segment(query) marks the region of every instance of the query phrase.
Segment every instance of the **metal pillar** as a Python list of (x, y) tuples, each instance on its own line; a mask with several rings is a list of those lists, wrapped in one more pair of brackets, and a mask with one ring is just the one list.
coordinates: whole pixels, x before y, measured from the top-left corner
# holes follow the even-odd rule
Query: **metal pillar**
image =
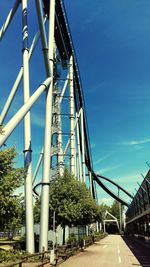
[(105, 219), (103, 222), (103, 230), (105, 234), (106, 232), (106, 228)]
[(89, 177), (90, 189), (91, 197), (93, 197), (92, 184), (92, 175), (90, 171), (89, 172)]
[[(122, 205), (119, 201), (118, 205), (119, 203), (119, 210), (120, 224), (120, 231), (122, 231)], [(118, 197), (120, 197), (120, 191), (118, 187)]]
[(81, 154), (81, 146), (80, 142), (79, 129), (79, 113), (77, 116), (77, 123), (76, 128), (77, 126), (76, 130), (77, 134), (77, 145), (78, 157), (78, 161), (79, 175), (79, 181), (82, 181), (82, 169)]
[[(42, 8), (41, 0), (36, 0), (36, 6), (38, 18), (40, 33), (42, 45), (43, 54), (45, 66), (46, 72), (47, 77), (51, 76), (50, 64), (48, 56), (48, 47), (47, 43), (46, 30), (45, 30), (43, 17)], [(49, 24), (53, 19), (53, 17), (50, 17)], [(50, 26), (54, 27), (54, 22), (51, 22), (52, 25)], [(53, 48), (53, 43), (52, 46)], [(54, 40), (53, 41), (54, 43)]]
[(45, 128), (44, 145), (44, 149), (43, 170), (42, 188), (41, 199), (41, 204), (40, 235), (40, 242), (39, 247), (40, 251), (47, 250), (48, 246), (48, 233), (49, 211), (49, 184), (50, 176), (51, 154), (51, 144), (52, 126), (51, 128), (52, 122), (52, 107), (53, 85), (53, 66), (54, 50), (53, 52), (54, 44), (54, 36), (55, 14), (55, 0), (51, 0), (50, 2), (49, 21), (49, 34), (48, 49), (48, 53), (50, 68), (50, 73), (52, 80), (48, 91), (46, 97), (45, 121)]
[(99, 224), (97, 220), (96, 225), (96, 232), (99, 232)]
[[(22, 79), (23, 75), (23, 67), (21, 67), (19, 71), (15, 81), (9, 95), (7, 100), (0, 115), (0, 125), (2, 125), (5, 118), (8, 112), (12, 102), (16, 94)], [(35, 49), (39, 39), (40, 34), (41, 33), (37, 32), (34, 37), (32, 41), (32, 43), (29, 50), (29, 62)], [(44, 23), (46, 22), (46, 18), (45, 17)]]
[(70, 84), (69, 82), (70, 87), (69, 85), (70, 92), (69, 90), (70, 96), (70, 170), (71, 174), (75, 175), (75, 142), (74, 125), (74, 93), (73, 76), (73, 58), (71, 55), (70, 59), (69, 74)]
[(13, 7), (12, 8), (9, 13), (3, 25), (0, 30), (0, 41), (1, 41), (4, 35), (7, 30), (7, 29), (11, 22), (19, 6), (21, 1), (20, 0), (16, 0)]
[[(31, 128), (30, 111), (29, 111), (24, 118), (24, 165), (27, 171), (27, 173), (25, 181), (25, 195), (26, 217), (26, 250), (30, 253), (34, 253), (34, 234), (33, 223), (34, 225), (33, 218), (33, 209), (32, 188), (32, 159), (31, 138)], [(23, 55), (23, 78), (24, 100), (24, 104), (29, 100), (30, 96), (29, 75), (29, 60), (28, 39), (28, 35), (27, 14), (27, 0), (22, 0), (22, 25), (23, 47), (22, 51)]]
[(85, 167), (85, 147), (84, 132), (84, 123), (83, 112), (83, 108), (81, 108), (81, 139), (82, 153), (82, 182), (84, 182), (85, 184), (86, 180)]
[(28, 112), (33, 105), (44, 91), (47, 90), (48, 87), (51, 81), (51, 78), (49, 78), (45, 80), (33, 94), (29, 99), (18, 111), (10, 120), (3, 128), (4, 134), (0, 136), (0, 148), (3, 145), (13, 131)]
[[(61, 115), (58, 115), (57, 120), (58, 118), (58, 124), (59, 130), (57, 138), (58, 146), (58, 161), (59, 175), (62, 176), (63, 176), (64, 170), (64, 159), (63, 155), (62, 140), (62, 134), (60, 134), (61, 128)], [(59, 114), (61, 110), (60, 109), (60, 103), (58, 103), (58, 104)]]
[(38, 161), (36, 166), (35, 169), (32, 180), (32, 185), (34, 185), (36, 178), (38, 172), (42, 161), (43, 159), (43, 148), (42, 148)]
[[(49, 190), (51, 158), (52, 155), (58, 155), (58, 163), (61, 174), (63, 171), (63, 161), (67, 155), (63, 151), (66, 140), (64, 140), (63, 135), (69, 135), (69, 141), (65, 151), (68, 151), (69, 144), (71, 153), (70, 166), (71, 173), (76, 177), (77, 171), (77, 158), (79, 163), (78, 167), (80, 180), (85, 182), (86, 178), (85, 172), (86, 168), (85, 161), (85, 156), (90, 162), (90, 153), (88, 139), (87, 129), (83, 112), (84, 106), (84, 102), (82, 98), (83, 93), (80, 81), (79, 73), (77, 64), (72, 46), (69, 30), (67, 23), (63, 23), (66, 19), (65, 10), (61, 1), (57, 1), (57, 9), (58, 13), (55, 17), (55, 0), (49, 0), (50, 8), (48, 12), (47, 1), (35, 0), (37, 11), (39, 26), (39, 33), (35, 36), (29, 50), (28, 47), (28, 36), (27, 13), (27, 4), (28, 0), (14, 0), (15, 4), (9, 13), (0, 31), (0, 41), (2, 40), (5, 33), (19, 5), (22, 5), (23, 37), (23, 65), (20, 70), (12, 88), (9, 96), (0, 117), (0, 124), (2, 124), (7, 114), (19, 87), (20, 83), (23, 77), (24, 97), (24, 104), (3, 128), (3, 133), (0, 137), (0, 146), (3, 144), (18, 125), (20, 121), (24, 119), (24, 148), (25, 166), (27, 170), (27, 177), (25, 182), (26, 208), (27, 238), (27, 249), (30, 253), (34, 252), (33, 217), (32, 194), (32, 187), (41, 163), (43, 159), (43, 179), (41, 183), (42, 187), (41, 200), (41, 218), (40, 241), (40, 251), (47, 249), (47, 244), (49, 209)], [(43, 151), (36, 166), (34, 174), (32, 179), (31, 158), (31, 140), (30, 117), (30, 110), (40, 95), (46, 91), (45, 124), (45, 130)], [(47, 79), (36, 90), (30, 98), (29, 87), (29, 61), (40, 34)], [(55, 118), (58, 125), (57, 140), (56, 144), (58, 151), (53, 151), (54, 147), (51, 150), (51, 139), (54, 132), (52, 127), (52, 101), (54, 105), (55, 95), (53, 88), (55, 89), (55, 83), (59, 85), (59, 81), (64, 81), (67, 65), (68, 67), (68, 74), (60, 95), (58, 91), (58, 113)], [(65, 133), (65, 128), (61, 114), (61, 102), (64, 98), (69, 99), (69, 114), (70, 126)], [(63, 74), (60, 80), (53, 70), (54, 64), (62, 62), (60, 67)], [(47, 16), (49, 20), (49, 40), (47, 43), (47, 32), (44, 25)], [(78, 117), (82, 106), (82, 118), (81, 127), (79, 119), (75, 120), (75, 112), (79, 112)], [(58, 54), (54, 58), (54, 29), (55, 31), (56, 53)], [(64, 95), (66, 88), (69, 89), (69, 97)], [(77, 139), (78, 156), (76, 156), (76, 141)], [(86, 143), (85, 141), (84, 134), (86, 137)], [(55, 19), (57, 28), (55, 26)]]
[[(58, 167), (60, 176), (63, 176), (64, 170), (64, 166), (65, 154), (63, 150), (63, 146), (62, 133), (62, 125), (61, 110), (61, 106), (66, 89), (68, 84), (69, 78), (69, 73), (66, 78), (62, 89), (60, 95), (58, 99), (58, 111), (59, 115), (57, 116), (58, 124), (58, 134), (57, 138), (58, 144)], [(68, 144), (66, 151), (67, 154), (67, 150), (69, 146)], [(69, 144), (70, 142), (70, 137), (69, 139)]]

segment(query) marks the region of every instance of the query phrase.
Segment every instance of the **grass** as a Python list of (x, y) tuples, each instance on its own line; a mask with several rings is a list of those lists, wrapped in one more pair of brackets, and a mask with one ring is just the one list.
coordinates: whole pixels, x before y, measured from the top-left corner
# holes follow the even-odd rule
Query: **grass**
[(17, 242), (17, 239), (16, 241), (14, 240), (0, 240), (0, 245), (3, 244), (13, 244)]
[(13, 249), (13, 246), (9, 245), (5, 244), (7, 245), (1, 245), (0, 243), (0, 249), (7, 251), (8, 251)]
[(3, 242), (7, 241), (5, 242), (11, 241), (9, 242), (14, 241), (18, 241), (22, 238), (20, 236), (16, 236), (12, 239), (11, 239), (7, 237), (2, 237), (0, 238), (0, 242), (1, 242), (5, 241)]
[(8, 237), (0, 238), (0, 249), (8, 251), (8, 250), (12, 250), (13, 249), (13, 245), (18, 242), (21, 238), (22, 237), (18, 236), (12, 239), (13, 240), (6, 238)]
[(21, 256), (24, 254), (20, 251), (4, 250), (0, 250), (0, 264), (1, 264), (0, 266), (10, 262), (16, 261), (21, 258)]

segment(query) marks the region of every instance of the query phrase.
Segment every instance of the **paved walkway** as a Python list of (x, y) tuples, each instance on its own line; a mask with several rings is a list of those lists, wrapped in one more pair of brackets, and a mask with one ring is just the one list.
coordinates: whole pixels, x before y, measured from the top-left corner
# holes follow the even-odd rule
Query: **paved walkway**
[[(36, 267), (42, 263), (40, 262), (36, 262), (34, 263), (25, 263), (21, 266), (24, 267)], [(48, 263), (49, 264), (45, 264), (44, 267), (48, 267), (52, 266)]]
[[(123, 237), (115, 235), (109, 235), (109, 236), (89, 247), (83, 252), (80, 252), (74, 256), (70, 258), (57, 266), (64, 267), (136, 267), (140, 266), (145, 267), (150, 267), (150, 247), (146, 245), (146, 246), (141, 242), (127, 236)], [(33, 267), (37, 266), (37, 263), (25, 263), (22, 267)], [(48, 263), (46, 267), (50, 266)]]
[[(109, 236), (89, 247), (84, 251), (86, 252), (81, 252), (70, 258), (59, 266), (63, 267), (118, 267), (116, 266), (123, 267), (129, 267), (142, 266), (128, 247), (122, 238), (118, 235), (109, 235)], [(146, 266), (150, 266), (150, 265), (143, 265)]]

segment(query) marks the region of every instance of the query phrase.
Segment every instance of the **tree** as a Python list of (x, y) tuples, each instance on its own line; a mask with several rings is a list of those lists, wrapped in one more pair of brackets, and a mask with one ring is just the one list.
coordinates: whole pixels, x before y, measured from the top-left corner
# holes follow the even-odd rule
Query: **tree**
[(15, 147), (11, 147), (0, 151), (0, 227), (1, 231), (9, 231), (9, 230), (13, 231), (18, 227), (20, 227), (22, 218), (22, 206), (21, 208), (22, 199), (21, 195), (14, 195), (15, 190), (22, 185), (24, 177), (25, 177), (25, 170), (22, 168), (15, 168), (14, 166), (15, 162), (14, 160), (17, 154), (15, 150)]
[(112, 204), (110, 209), (110, 213), (115, 216), (118, 220), (119, 222), (120, 218), (119, 207), (119, 202), (116, 200), (114, 200), (113, 204)]
[(109, 212), (119, 220), (120, 216), (119, 209), (119, 202), (116, 200), (115, 199), (111, 206), (109, 206), (103, 203), (99, 205), (101, 211), (103, 215), (105, 214), (106, 210)]
[[(95, 200), (91, 197), (90, 193), (86, 187), (86, 185), (78, 181), (66, 170), (63, 177), (58, 176), (50, 185), (50, 199), (49, 201), (50, 229), (52, 225), (52, 221), (53, 213), (55, 210), (56, 222), (56, 226), (60, 224), (63, 228), (66, 225), (70, 226), (75, 225), (86, 225), (91, 223), (97, 220), (100, 216), (99, 210)], [(36, 222), (39, 222), (39, 199), (35, 206), (35, 216)]]
[(103, 203), (99, 205), (99, 208), (103, 216), (104, 216), (105, 213), (107, 209), (108, 212), (110, 212), (111, 207), (106, 204)]

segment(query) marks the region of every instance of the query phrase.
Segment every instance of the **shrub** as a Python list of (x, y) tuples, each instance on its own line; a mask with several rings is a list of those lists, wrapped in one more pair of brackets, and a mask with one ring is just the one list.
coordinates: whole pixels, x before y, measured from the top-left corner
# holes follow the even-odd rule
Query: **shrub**
[(10, 261), (12, 262), (17, 260), (20, 259), (23, 254), (23, 253), (22, 251), (18, 252), (20, 251), (8, 251), (0, 250), (0, 263), (4, 262), (8, 262)]
[(76, 245), (77, 244), (77, 240), (76, 237), (73, 233), (71, 234), (70, 234), (68, 239), (67, 242), (67, 246), (68, 244), (72, 245)]

